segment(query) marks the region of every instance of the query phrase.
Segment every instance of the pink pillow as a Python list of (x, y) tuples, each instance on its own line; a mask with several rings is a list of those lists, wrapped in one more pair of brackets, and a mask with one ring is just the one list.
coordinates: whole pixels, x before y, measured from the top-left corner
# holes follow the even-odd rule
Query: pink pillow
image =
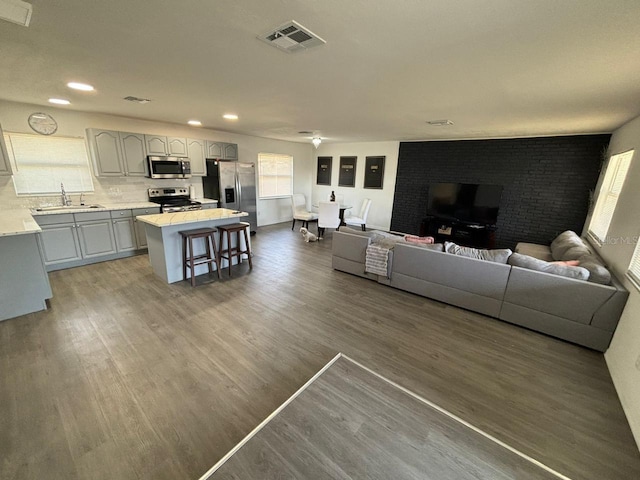
[(427, 237), (422, 237), (411, 235), (404, 235), (404, 240), (411, 243), (424, 244), (434, 244), (434, 238), (429, 236)]
[(578, 260), (570, 260), (566, 261), (559, 261), (549, 262), (551, 263), (559, 265), (570, 266), (578, 266), (580, 265), (580, 261)]

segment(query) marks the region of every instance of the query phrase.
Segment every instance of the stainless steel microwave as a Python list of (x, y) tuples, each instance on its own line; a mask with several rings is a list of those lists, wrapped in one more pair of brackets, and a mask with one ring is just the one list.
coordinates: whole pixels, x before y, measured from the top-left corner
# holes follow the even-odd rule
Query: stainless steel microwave
[(191, 176), (191, 167), (189, 159), (185, 157), (165, 156), (148, 156), (149, 176), (151, 178), (161, 179), (190, 178)]

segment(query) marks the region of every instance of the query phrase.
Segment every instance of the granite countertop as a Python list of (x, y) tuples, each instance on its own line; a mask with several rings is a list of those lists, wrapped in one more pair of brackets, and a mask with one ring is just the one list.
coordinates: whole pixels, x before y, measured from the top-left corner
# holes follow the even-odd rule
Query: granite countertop
[[(150, 208), (159, 206), (158, 204), (146, 201), (140, 201), (138, 202), (108, 203), (99, 203), (100, 207), (96, 208), (83, 207), (78, 205), (73, 205), (67, 208), (61, 208), (57, 210), (38, 211), (35, 209), (29, 209), (25, 208), (21, 209), (0, 210), (0, 236), (16, 235), (34, 233), (42, 231), (32, 216), (51, 215), (103, 211), (107, 211), (127, 209)], [(204, 204), (218, 203), (217, 200), (203, 198), (195, 199)], [(202, 210), (205, 211), (217, 211), (215, 210)], [(176, 215), (174, 214), (161, 214), (164, 215)], [(229, 218), (227, 217), (218, 217), (221, 218)]]
[(219, 208), (215, 209), (198, 210), (183, 212), (167, 213), (151, 215), (146, 215), (135, 217), (140, 221), (159, 227), (200, 222), (205, 221), (244, 217), (250, 215), (246, 212), (240, 212), (234, 213), (235, 211), (228, 209)]
[(0, 236), (6, 236), (36, 233), (41, 231), (41, 229), (33, 218), (29, 210), (27, 209), (18, 209), (14, 210), (0, 211)]
[[(159, 204), (146, 201), (141, 201), (137, 202), (109, 203), (98, 203), (99, 207), (91, 207), (88, 205), (84, 207), (79, 205), (74, 205), (67, 207), (60, 206), (60, 209), (40, 211), (36, 209), (30, 209), (31, 214), (36, 215), (53, 215), (67, 213), (77, 213), (92, 212), (107, 211), (129, 209), (148, 208), (159, 207)], [(195, 199), (195, 200), (204, 204), (218, 203), (219, 201), (205, 198)]]

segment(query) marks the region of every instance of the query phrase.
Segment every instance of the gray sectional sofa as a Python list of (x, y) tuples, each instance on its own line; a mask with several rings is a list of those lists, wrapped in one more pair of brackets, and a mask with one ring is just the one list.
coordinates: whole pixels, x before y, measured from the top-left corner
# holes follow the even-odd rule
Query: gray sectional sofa
[(339, 231), (333, 233), (333, 250), (332, 265), (334, 269), (367, 278), (383, 284), (490, 316), (600, 351), (605, 351), (608, 347), (627, 299), (628, 291), (613, 277), (609, 286), (510, 265), (460, 256), (403, 242), (397, 243), (389, 253), (388, 276), (365, 273), (366, 250), (371, 241), (370, 236)]

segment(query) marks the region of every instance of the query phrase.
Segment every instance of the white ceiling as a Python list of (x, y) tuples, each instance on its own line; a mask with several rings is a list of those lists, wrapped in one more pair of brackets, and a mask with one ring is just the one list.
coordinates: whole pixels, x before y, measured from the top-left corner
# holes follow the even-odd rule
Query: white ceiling
[[(640, 113), (640, 0), (614, 0), (305, 0), (35, 0), (30, 28), (0, 21), (0, 99), (45, 105), (49, 97), (65, 97), (73, 102), (68, 108), (183, 124), (194, 117), (210, 128), (286, 140), (309, 141), (299, 130), (317, 130), (327, 142), (499, 137), (609, 132)], [(286, 54), (258, 40), (256, 36), (293, 18), (327, 41), (326, 45), (298, 53)], [(73, 80), (91, 83), (98, 91), (88, 94), (68, 90), (64, 84)], [(129, 95), (153, 99), (151, 103), (139, 106), (121, 99)], [(450, 119), (456, 124), (449, 127), (427, 126), (426, 120)], [(239, 114), (240, 120), (232, 123), (221, 118), (226, 111)]]

